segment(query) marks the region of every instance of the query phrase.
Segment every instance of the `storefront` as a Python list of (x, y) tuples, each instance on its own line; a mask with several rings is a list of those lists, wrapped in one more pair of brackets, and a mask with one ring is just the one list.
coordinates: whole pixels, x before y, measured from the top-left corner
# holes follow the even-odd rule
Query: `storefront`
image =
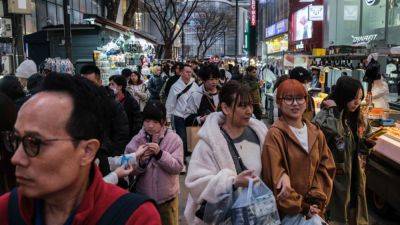
[(294, 1), (291, 3), (290, 20), (289, 46), (289, 50), (292, 52), (311, 55), (313, 49), (323, 47), (323, 21), (324, 9), (322, 0), (317, 0), (310, 2), (302, 2)]
[(285, 52), (287, 52), (289, 48), (289, 35), (288, 33), (289, 23), (288, 19), (284, 19), (266, 28), (265, 33), (265, 45), (267, 49), (265, 59), (266, 64), (275, 74), (279, 76), (279, 75), (283, 74), (283, 60)]

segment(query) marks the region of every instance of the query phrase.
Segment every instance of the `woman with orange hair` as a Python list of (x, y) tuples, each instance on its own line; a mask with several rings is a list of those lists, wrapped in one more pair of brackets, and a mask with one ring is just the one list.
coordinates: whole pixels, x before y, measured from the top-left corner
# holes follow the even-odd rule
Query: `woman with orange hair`
[(331, 153), (328, 147), (323, 133), (318, 127), (303, 119), (302, 117), (307, 105), (307, 93), (304, 87), (299, 81), (292, 79), (287, 79), (278, 87), (276, 96), (278, 106), (282, 113), (279, 119), (272, 126), (267, 134), (262, 155), (262, 177), (264, 182), (272, 189), (277, 200), (278, 209), (283, 219), (284, 224), (286, 216), (291, 217), (301, 214), (310, 218), (317, 214), (322, 215), (329, 200), (331, 195), (335, 170), (335, 164)]

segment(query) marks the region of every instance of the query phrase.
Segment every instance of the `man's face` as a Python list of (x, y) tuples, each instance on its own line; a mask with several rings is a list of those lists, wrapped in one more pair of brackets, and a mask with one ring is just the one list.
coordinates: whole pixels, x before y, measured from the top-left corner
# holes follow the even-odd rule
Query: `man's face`
[(219, 80), (216, 78), (213, 78), (209, 79), (206, 81), (204, 83), (206, 90), (213, 90), (217, 88), (218, 82)]
[(181, 75), (183, 79), (190, 80), (192, 73), (192, 68), (188, 66), (185, 66)]
[(158, 65), (155, 69), (155, 71), (156, 75), (160, 75), (161, 73), (161, 67), (159, 66)]
[[(30, 157), (25, 153), (23, 145), (20, 144), (11, 160), (12, 164), (16, 166), (16, 176), (19, 189), (24, 196), (31, 198), (41, 198), (62, 192), (74, 185), (82, 174), (82, 165), (85, 155), (85, 148), (80, 142), (76, 148), (71, 140), (73, 138), (66, 132), (66, 126), (72, 111), (73, 105), (72, 98), (66, 94), (51, 92), (42, 92), (34, 96), (24, 104), (19, 112), (15, 126), (15, 134), (20, 137), (28, 136), (42, 140), (39, 153), (36, 157)], [(50, 139), (64, 139), (57, 141), (44, 141)]]
[(82, 74), (82, 76), (96, 84), (97, 86), (101, 86), (102, 84), (100, 77), (98, 76), (94, 73), (91, 73), (87, 74)]

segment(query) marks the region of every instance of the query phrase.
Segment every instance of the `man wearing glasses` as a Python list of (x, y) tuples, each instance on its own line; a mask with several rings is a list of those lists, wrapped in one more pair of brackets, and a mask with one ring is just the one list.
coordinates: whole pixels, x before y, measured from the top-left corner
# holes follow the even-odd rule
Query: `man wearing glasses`
[(8, 138), (11, 149), (15, 152), (11, 160), (16, 169), (15, 173), (19, 187), (0, 197), (0, 210), (1, 224), (51, 225), (90, 224), (135, 224), (156, 225), (161, 224), (159, 215), (153, 203), (143, 196), (129, 194), (124, 190), (118, 187), (104, 183), (102, 176), (97, 166), (93, 163), (102, 141), (104, 122), (104, 97), (91, 82), (81, 77), (73, 77), (68, 75), (52, 73), (44, 79), (42, 91), (30, 98), (21, 108), (18, 115), (14, 130)]

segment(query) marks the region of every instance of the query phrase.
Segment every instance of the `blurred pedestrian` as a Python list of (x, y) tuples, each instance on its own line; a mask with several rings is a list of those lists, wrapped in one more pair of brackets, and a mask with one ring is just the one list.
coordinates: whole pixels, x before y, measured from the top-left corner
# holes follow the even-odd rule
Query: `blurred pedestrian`
[(14, 103), (18, 109), (20, 108), (24, 101), (24, 99), (26, 95), (23, 87), (16, 76), (12, 75), (6, 75), (0, 79), (0, 92), (1, 92), (8, 96)]
[(160, 65), (156, 65), (153, 69), (153, 72), (149, 81), (148, 86), (149, 91), (151, 95), (150, 98), (152, 100), (160, 100), (160, 92), (164, 84), (165, 80), (162, 76), (161, 73), (161, 67)]
[(27, 87), (27, 82), (30, 77), (38, 72), (37, 67), (34, 61), (27, 59), (26, 59), (17, 67), (15, 75), (19, 80), (22, 86), (25, 88)]
[(109, 86), (113, 91), (115, 95), (115, 99), (121, 104), (123, 105), (126, 114), (128, 118), (129, 126), (129, 140), (138, 133), (142, 127), (142, 117), (139, 104), (131, 95), (126, 89), (127, 85), (125, 77), (118, 75), (114, 75), (109, 78), (110, 83)]
[(257, 68), (253, 66), (248, 66), (246, 69), (246, 74), (243, 78), (242, 82), (250, 87), (252, 99), (253, 109), (254, 116), (259, 120), (262, 118), (261, 99), (260, 88), (261, 88), (259, 80), (257, 77)]
[(140, 106), (140, 109), (142, 112), (144, 108), (148, 101), (150, 97), (150, 94), (147, 88), (147, 87), (143, 81), (139, 72), (135, 71), (133, 71), (130, 76), (128, 83), (127, 91), (135, 98), (138, 102)]
[(294, 69), (290, 71), (289, 75), (290, 79), (294, 79), (298, 81), (303, 84), (308, 94), (307, 95), (307, 107), (303, 115), (303, 117), (309, 121), (313, 121), (312, 120), (315, 116), (315, 105), (314, 101), (312, 97), (308, 92), (311, 87), (311, 83), (312, 79), (311, 73), (306, 69), (302, 67), (295, 67)]

